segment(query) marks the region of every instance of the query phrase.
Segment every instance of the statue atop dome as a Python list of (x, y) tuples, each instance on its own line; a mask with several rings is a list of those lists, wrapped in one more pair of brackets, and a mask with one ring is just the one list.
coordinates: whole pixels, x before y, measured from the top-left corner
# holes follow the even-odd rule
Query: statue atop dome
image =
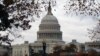
[(49, 3), (48, 11), (47, 15), (53, 15), (51, 11), (52, 11), (51, 5), (50, 1)]

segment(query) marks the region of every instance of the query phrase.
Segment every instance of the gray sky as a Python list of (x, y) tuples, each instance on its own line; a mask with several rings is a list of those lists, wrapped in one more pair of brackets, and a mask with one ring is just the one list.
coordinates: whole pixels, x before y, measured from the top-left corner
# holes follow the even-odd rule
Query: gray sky
[[(92, 29), (95, 25), (97, 22), (98, 21), (96, 21), (90, 18), (93, 18), (91, 17), (87, 17), (73, 16), (74, 15), (70, 16), (65, 15), (65, 11), (63, 10), (63, 6), (66, 2), (66, 0), (59, 0), (58, 4), (57, 2), (57, 7), (55, 7), (56, 9), (56, 11), (53, 11), (54, 16), (58, 19), (59, 23), (61, 26), (61, 30), (63, 33), (63, 37), (62, 35), (63, 40), (67, 43), (72, 41), (72, 39), (75, 39), (79, 42), (83, 42), (90, 41), (89, 36), (88, 38), (88, 33), (87, 29)], [(24, 42), (25, 41), (33, 42), (37, 40), (37, 33), (39, 25), (41, 21), (41, 17), (40, 19), (36, 20), (37, 21), (30, 24), (32, 24), (32, 28), (29, 30), (25, 31), (20, 34), (22, 34), (24, 38), (20, 38), (15, 40), (13, 43), (14, 44), (19, 44)]]

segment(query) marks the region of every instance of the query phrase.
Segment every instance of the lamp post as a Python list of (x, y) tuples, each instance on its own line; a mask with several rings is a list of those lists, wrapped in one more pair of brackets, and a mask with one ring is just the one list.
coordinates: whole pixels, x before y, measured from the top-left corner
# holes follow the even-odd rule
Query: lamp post
[(46, 42), (44, 41), (42, 42), (43, 46), (43, 52), (42, 56), (46, 56)]

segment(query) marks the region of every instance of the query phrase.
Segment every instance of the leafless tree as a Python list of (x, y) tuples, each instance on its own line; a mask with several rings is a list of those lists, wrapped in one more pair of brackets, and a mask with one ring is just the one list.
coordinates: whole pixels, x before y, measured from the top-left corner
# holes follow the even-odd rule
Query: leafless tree
[(100, 14), (100, 9), (99, 11), (100, 7), (100, 2), (99, 4), (98, 0), (67, 0), (66, 3), (66, 5), (64, 6), (66, 13), (71, 14), (77, 15), (81, 15), (88, 16), (86, 15), (90, 16), (93, 16), (98, 17)]

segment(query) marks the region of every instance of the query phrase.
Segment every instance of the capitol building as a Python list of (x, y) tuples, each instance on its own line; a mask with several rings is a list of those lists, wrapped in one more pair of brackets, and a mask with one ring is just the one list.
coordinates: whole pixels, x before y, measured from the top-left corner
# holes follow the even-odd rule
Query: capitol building
[[(71, 44), (74, 44), (76, 47), (74, 55), (75, 53), (76, 55), (76, 51), (78, 53), (79, 52), (83, 52), (87, 54), (88, 51), (92, 49), (96, 50), (96, 51), (100, 52), (100, 41), (98, 42), (92, 42), (80, 43), (75, 40), (71, 40), (73, 41), (67, 44), (65, 44), (65, 43), (62, 39), (62, 31), (60, 29), (60, 25), (56, 17), (53, 15), (52, 10), (50, 5), (49, 3), (48, 10), (47, 14), (43, 17), (39, 26), (39, 30), (37, 32), (37, 40), (32, 43), (28, 43), (28, 41), (26, 41), (22, 44), (17, 44), (12, 46), (12, 56), (31, 56), (32, 52), (31, 54), (31, 51), (34, 51), (34, 53), (39, 53), (43, 52), (43, 44), (45, 41), (46, 45), (46, 53), (49, 54), (53, 53), (54, 51), (53, 47), (54, 48), (56, 46), (61, 46), (63, 49), (66, 45), (67, 46)], [(66, 54), (67, 52), (64, 53), (64, 52), (61, 53), (66, 55), (64, 56), (68, 56)], [(7, 52), (3, 51), (1, 52), (5, 52), (5, 53)], [(72, 51), (71, 54), (72, 56)], [(3, 50), (5, 50), (4, 48)], [(2, 48), (1, 49), (2, 51)]]
[(46, 53), (52, 53), (53, 51), (53, 47), (57, 45), (61, 45), (61, 46), (65, 44), (65, 43), (62, 39), (62, 31), (60, 31), (60, 26), (58, 21), (56, 17), (52, 14), (51, 9), (52, 11), (50, 4), (49, 5), (47, 15), (44, 17), (43, 18), (41, 21), (41, 24), (39, 26), (39, 31), (37, 33), (37, 40), (33, 43), (28, 43), (28, 41), (24, 41), (26, 42), (23, 44), (18, 45), (14, 45), (12, 50), (13, 52), (12, 51), (12, 56), (29, 56), (30, 55), (29, 48), (30, 50), (30, 46), (34, 51), (34, 52), (38, 52), (43, 50), (43, 46), (42, 42), (44, 41), (46, 44)]

